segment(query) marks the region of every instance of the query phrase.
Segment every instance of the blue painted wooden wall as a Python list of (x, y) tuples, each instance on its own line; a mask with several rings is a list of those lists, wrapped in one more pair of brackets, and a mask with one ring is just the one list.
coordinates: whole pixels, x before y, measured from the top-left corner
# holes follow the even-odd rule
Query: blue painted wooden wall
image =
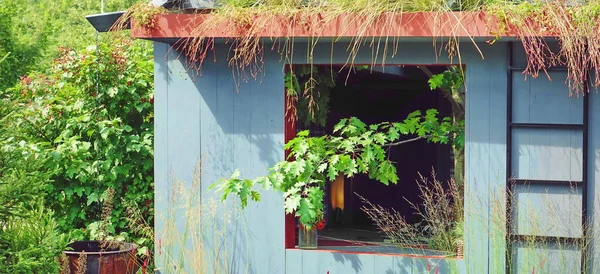
[(591, 255), (588, 262), (592, 265), (590, 273), (600, 273), (600, 214), (600, 97), (597, 90), (593, 90), (594, 94), (590, 95), (589, 119), (588, 158), (588, 192), (589, 190), (587, 205), (589, 211), (587, 215), (591, 220), (592, 225), (590, 230), (591, 242)]
[[(439, 265), (440, 273), (503, 273), (505, 265), (504, 221), (506, 172), (507, 51), (505, 43), (478, 44), (478, 50), (470, 43), (461, 44), (461, 60), (438, 56), (430, 41), (401, 43), (397, 54), (386, 56), (386, 64), (438, 64), (461, 63), (466, 65), (466, 197), (465, 260), (447, 260), (441, 261), (395, 256), (356, 255), (317, 251), (285, 250), (283, 200), (280, 193), (263, 191), (261, 203), (251, 203), (242, 213), (234, 201), (219, 203), (216, 194), (207, 189), (209, 185), (239, 169), (243, 178), (266, 174), (266, 168), (283, 159), (284, 115), (283, 65), (279, 54), (266, 50), (264, 57), (264, 74), (256, 80), (252, 79), (236, 88), (236, 80), (226, 62), (228, 45), (217, 44), (215, 63), (210, 56), (204, 64), (200, 75), (187, 69), (186, 61), (167, 44), (155, 43), (156, 80), (155, 111), (156, 140), (155, 149), (157, 263), (163, 273), (175, 273), (172, 264), (182, 258), (188, 272), (195, 272), (194, 264), (202, 256), (202, 273), (303, 273), (307, 274), (386, 273), (427, 273), (426, 265)], [(513, 174), (530, 179), (581, 179), (581, 142), (570, 132), (541, 132), (534, 130), (513, 131)], [(517, 231), (543, 233), (550, 235), (577, 236), (581, 216), (576, 214), (582, 199), (579, 192), (530, 188), (520, 190), (515, 216)], [(516, 121), (529, 122), (581, 123), (582, 99), (568, 97), (561, 75), (555, 75), (553, 83), (541, 78), (524, 82), (521, 75), (514, 75), (513, 117)], [(179, 245), (174, 239), (173, 230), (186, 231), (186, 209), (170, 210), (172, 202), (180, 198), (170, 192), (176, 186), (194, 187), (197, 163), (201, 163), (201, 201), (202, 213), (189, 218), (202, 220), (203, 227)], [(592, 96), (590, 109), (589, 170), (590, 192), (589, 209), (600, 206), (594, 197), (600, 162), (600, 127), (592, 121), (600, 121), (594, 106), (600, 107), (600, 98)], [(347, 63), (347, 43), (336, 43), (332, 52), (331, 43), (318, 44), (314, 52), (314, 64)], [(535, 211), (543, 217), (554, 214), (565, 219), (533, 228), (527, 210), (527, 202), (535, 208), (550, 203), (556, 212)], [(536, 250), (526, 247), (515, 246), (518, 260), (513, 269), (526, 271), (535, 265), (526, 258)], [(559, 257), (578, 264), (578, 251), (563, 250), (541, 247), (542, 256)], [(365, 45), (353, 63), (368, 64), (373, 62), (373, 50)], [(298, 42), (292, 59), (295, 64), (306, 63), (306, 45)], [(190, 252), (201, 238), (203, 252)], [(524, 60), (517, 54), (517, 62)]]
[[(248, 82), (237, 93), (231, 71), (224, 57), (217, 62), (206, 62), (201, 78), (195, 71), (188, 71), (184, 60), (166, 44), (155, 43), (156, 74), (156, 104), (155, 121), (157, 134), (155, 143), (156, 179), (155, 187), (156, 199), (157, 262), (163, 273), (174, 273), (174, 265), (180, 265), (181, 250), (184, 256), (185, 273), (284, 273), (285, 264), (283, 199), (280, 194), (272, 192), (262, 192), (263, 203), (251, 203), (242, 215), (234, 203), (222, 204), (214, 192), (206, 189), (220, 178), (230, 176), (236, 168), (245, 176), (251, 177), (264, 174), (266, 169), (283, 159), (283, 129), (284, 123), (283, 74), (276, 55), (265, 55), (265, 71), (270, 77), (258, 82)], [(170, 195), (172, 189), (182, 183), (184, 187), (191, 188), (201, 178), (201, 201), (194, 201), (187, 209), (200, 207), (202, 211), (189, 218), (194, 219), (202, 218), (201, 229), (185, 227), (187, 223), (198, 226), (196, 221), (186, 219), (186, 209), (177, 209), (172, 213), (176, 215), (175, 229), (166, 226), (173, 224), (170, 214), (174, 203), (182, 196)], [(174, 238), (177, 229), (180, 235), (191, 234), (184, 247)], [(204, 252), (195, 252), (195, 247), (199, 248)], [(194, 176), (195, 171), (199, 172), (199, 176)], [(202, 265), (195, 268), (194, 263)]]

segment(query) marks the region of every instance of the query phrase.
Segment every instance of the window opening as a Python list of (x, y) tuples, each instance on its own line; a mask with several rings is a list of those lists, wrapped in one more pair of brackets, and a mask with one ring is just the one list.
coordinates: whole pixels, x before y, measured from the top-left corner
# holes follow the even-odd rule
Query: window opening
[[(454, 177), (455, 158), (451, 144), (436, 144), (423, 139), (402, 145), (389, 147), (386, 155), (394, 162), (399, 178), (398, 184), (385, 185), (365, 175), (356, 175), (352, 177), (337, 176), (333, 181), (328, 182), (325, 189), (324, 210), (325, 228), (319, 232), (319, 247), (327, 249), (346, 249), (351, 247), (356, 251), (406, 252), (396, 248), (409, 245), (424, 250), (432, 247), (431, 231), (439, 228), (427, 227), (427, 221), (421, 213), (426, 212), (421, 186), (433, 187), (432, 169), (436, 171), (436, 181), (441, 188), (442, 194), (454, 190), (448, 182)], [(314, 66), (304, 65), (297, 65), (288, 70), (287, 76), (294, 74), (298, 81), (298, 100), (291, 100), (295, 108), (295, 132), (308, 130), (313, 137), (333, 134), (334, 126), (343, 118), (356, 117), (368, 125), (384, 122), (401, 122), (412, 112), (419, 110), (423, 113), (430, 109), (436, 109), (440, 120), (444, 117), (452, 117), (453, 106), (438, 83), (436, 89), (432, 90), (430, 80), (452, 69), (456, 72), (461, 70), (446, 66), (359, 66), (342, 68), (342, 66)], [(401, 231), (385, 231), (374, 219), (385, 217), (368, 214), (376, 208), (393, 211), (402, 216), (405, 225), (394, 224), (394, 220), (389, 220), (390, 229), (416, 229), (406, 233), (418, 235), (412, 243), (400, 242), (393, 234), (402, 234)], [(458, 190), (460, 201), (455, 201), (449, 196), (448, 207), (462, 201), (462, 185)], [(462, 210), (459, 217), (446, 216), (450, 222), (459, 221), (462, 230)], [(445, 254), (432, 250), (429, 255)], [(464, 120), (464, 102), (461, 116)], [(401, 138), (415, 137), (409, 135)]]

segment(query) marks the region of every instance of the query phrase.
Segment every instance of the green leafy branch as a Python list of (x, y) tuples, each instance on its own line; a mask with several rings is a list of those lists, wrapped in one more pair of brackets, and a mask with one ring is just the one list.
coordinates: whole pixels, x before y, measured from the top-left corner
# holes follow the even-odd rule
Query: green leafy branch
[(447, 70), (441, 73), (433, 75), (434, 74), (428, 73), (430, 79), (428, 80), (431, 90), (440, 89), (451, 104), (453, 108), (453, 112), (457, 112), (461, 114), (453, 114), (456, 122), (464, 119), (464, 75), (460, 68), (456, 66), (449, 66)]
[[(462, 138), (451, 138), (457, 131), (460, 136), (464, 135), (462, 127), (453, 125), (450, 117), (438, 119), (438, 110), (430, 109), (424, 114), (420, 111), (412, 112), (403, 122), (385, 122), (377, 124), (367, 125), (355, 117), (341, 120), (334, 128), (334, 135), (327, 135), (319, 137), (310, 137), (307, 130), (299, 132), (296, 137), (287, 143), (284, 148), (290, 151), (288, 161), (281, 161), (268, 170), (268, 174), (254, 179), (240, 179), (239, 171), (235, 171), (231, 177), (223, 179), (210, 187), (217, 187), (222, 193), (222, 201), (232, 194), (239, 196), (242, 207), (246, 207), (249, 200), (260, 201), (260, 193), (254, 189), (257, 184), (265, 190), (274, 189), (283, 193), (285, 213), (289, 214), (294, 213), (303, 225), (310, 227), (323, 218), (323, 208), (324, 186), (340, 175), (351, 177), (357, 174), (366, 174), (371, 178), (386, 185), (398, 183), (397, 169), (388, 156), (390, 147), (425, 139), (431, 142), (446, 144), (451, 143), (456, 146), (463, 146)], [(400, 138), (404, 136), (413, 138)]]
[[(420, 67), (423, 72), (431, 78), (428, 81), (431, 89), (434, 90), (439, 89), (451, 105), (452, 107), (452, 118), (454, 125), (464, 128), (465, 110), (465, 97), (464, 74), (463, 68), (456, 66), (449, 66), (447, 70), (439, 74), (433, 74), (425, 67)], [(454, 166), (454, 179), (457, 184), (461, 186), (464, 185), (464, 146), (453, 146)], [(459, 139), (459, 143), (464, 143), (464, 135), (455, 134), (452, 138)]]

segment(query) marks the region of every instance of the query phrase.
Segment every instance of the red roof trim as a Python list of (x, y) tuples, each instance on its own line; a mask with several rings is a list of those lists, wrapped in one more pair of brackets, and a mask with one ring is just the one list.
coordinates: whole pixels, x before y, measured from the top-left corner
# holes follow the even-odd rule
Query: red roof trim
[[(290, 23), (289, 17), (279, 16), (255, 16), (255, 22), (260, 22), (261, 30), (253, 32), (261, 34), (255, 36), (269, 38), (292, 37), (330, 37), (341, 38), (364, 37), (397, 37), (401, 38), (418, 37), (447, 37), (470, 38), (486, 38), (495, 37), (498, 24), (496, 18), (483, 12), (428, 12), (394, 13), (384, 13), (371, 23), (372, 27), (364, 31), (365, 18), (357, 14), (342, 14), (327, 19), (323, 14), (307, 14), (295, 23)], [(170, 38), (186, 38), (199, 36), (196, 30), (201, 23), (210, 18), (213, 14), (162, 14), (157, 16), (156, 28), (148, 30), (133, 24), (132, 29), (132, 35), (137, 38), (149, 39)], [(210, 38), (234, 38), (247, 36), (247, 28), (243, 28), (229, 21), (224, 21), (205, 31), (202, 36)], [(516, 36), (513, 32), (503, 36)]]

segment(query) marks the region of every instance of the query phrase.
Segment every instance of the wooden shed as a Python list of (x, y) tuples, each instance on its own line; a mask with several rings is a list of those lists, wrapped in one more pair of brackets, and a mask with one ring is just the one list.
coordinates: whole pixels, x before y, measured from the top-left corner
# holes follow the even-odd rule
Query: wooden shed
[[(198, 263), (205, 273), (308, 274), (397, 273), (598, 273), (600, 266), (595, 240), (598, 175), (600, 171), (600, 123), (600, 100), (593, 90), (570, 96), (567, 68), (560, 66), (550, 67), (536, 78), (525, 75), (527, 56), (520, 41), (509, 35), (491, 44), (496, 35), (486, 14), (463, 12), (437, 14), (423, 13), (387, 14), (383, 22), (395, 22), (392, 27), (367, 29), (367, 33), (358, 33), (361, 18), (351, 14), (341, 15), (319, 28), (307, 28), (301, 24), (272, 20), (261, 25), (260, 48), (260, 74), (240, 80), (230, 64), (237, 37), (230, 22), (223, 22), (201, 36), (210, 40), (201, 69), (196, 69), (195, 61), (181, 51), (181, 42), (200, 35), (193, 28), (210, 17), (210, 13), (156, 15), (155, 28), (147, 29), (133, 24), (132, 36), (154, 41), (155, 77), (155, 133), (156, 261), (161, 273), (176, 273), (171, 261), (182, 260), (188, 273)], [(219, 202), (219, 196), (208, 186), (238, 170), (244, 177), (263, 176), (269, 167), (285, 159), (284, 143), (295, 136), (296, 127), (286, 119), (285, 64), (340, 65), (348, 64), (348, 52), (355, 50), (352, 64), (392, 67), (458, 65), (465, 67), (466, 106), (465, 129), (465, 235), (464, 259), (430, 252), (417, 253), (392, 250), (386, 246), (322, 245), (314, 251), (295, 247), (296, 227), (294, 216), (285, 215), (282, 194), (274, 191), (261, 191), (262, 200), (238, 212), (235, 201)], [(169, 209), (175, 182), (200, 188), (198, 202), (213, 211), (191, 216), (180, 209)], [(460, 57), (451, 58), (439, 52), (451, 38), (460, 44)], [(207, 227), (186, 233), (187, 238), (172, 232), (186, 229), (190, 217), (205, 220), (194, 224)], [(278, 48), (293, 45), (293, 53), (283, 58)], [(209, 221), (222, 216), (236, 216), (224, 221)], [(320, 19), (315, 16), (306, 20), (315, 26)], [(557, 42), (550, 36), (545, 40), (551, 47)], [(356, 44), (355, 37), (364, 37), (364, 42)], [(202, 245), (194, 246), (193, 240), (202, 239)], [(201, 162), (201, 174), (194, 174)], [(168, 215), (173, 224), (160, 217)], [(384, 51), (383, 46), (398, 49)], [(218, 202), (209, 205), (211, 198)], [(540, 220), (534, 226), (532, 219)]]

